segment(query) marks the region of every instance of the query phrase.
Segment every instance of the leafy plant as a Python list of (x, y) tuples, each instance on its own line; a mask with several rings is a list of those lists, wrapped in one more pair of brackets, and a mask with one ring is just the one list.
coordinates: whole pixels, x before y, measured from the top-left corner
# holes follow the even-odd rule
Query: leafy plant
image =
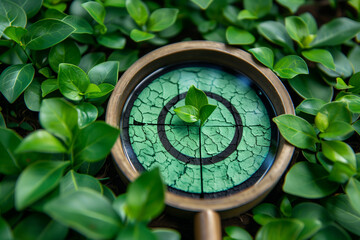
[(179, 118), (186, 122), (191, 123), (198, 122), (196, 121), (200, 120), (202, 126), (216, 108), (218, 106), (208, 104), (208, 100), (206, 95), (204, 92), (192, 85), (189, 89), (186, 95), (185, 101), (185, 105), (174, 109), (174, 111)]

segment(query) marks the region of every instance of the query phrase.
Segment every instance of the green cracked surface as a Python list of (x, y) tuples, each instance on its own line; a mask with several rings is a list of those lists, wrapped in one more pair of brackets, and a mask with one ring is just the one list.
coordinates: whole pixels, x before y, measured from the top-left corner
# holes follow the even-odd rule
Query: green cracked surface
[[(148, 170), (156, 167), (160, 167), (164, 180), (168, 186), (190, 193), (214, 193), (230, 189), (242, 183), (251, 177), (259, 168), (268, 154), (271, 140), (270, 120), (266, 109), (257, 93), (248, 85), (249, 79), (244, 76), (236, 76), (218, 69), (207, 67), (183, 67), (166, 73), (155, 79), (138, 95), (130, 112), (129, 123), (129, 135), (132, 148), (143, 167)], [(157, 125), (158, 117), (163, 107), (174, 97), (187, 91), (191, 85), (205, 91), (216, 93), (229, 101), (239, 113), (242, 121), (243, 129), (241, 141), (236, 150), (224, 160), (210, 165), (199, 165), (187, 164), (174, 158), (163, 146), (157, 133)], [(215, 156), (227, 148), (236, 131), (235, 121), (231, 112), (221, 103), (209, 97), (209, 103), (218, 106), (201, 129), (201, 137), (199, 133), (199, 123), (191, 124), (186, 123), (179, 119), (173, 111), (176, 107), (185, 105), (184, 100), (179, 101), (168, 113), (165, 120), (165, 129), (167, 137), (174, 148), (188, 156), (202, 158)], [(134, 121), (141, 122), (143, 126), (134, 125)]]

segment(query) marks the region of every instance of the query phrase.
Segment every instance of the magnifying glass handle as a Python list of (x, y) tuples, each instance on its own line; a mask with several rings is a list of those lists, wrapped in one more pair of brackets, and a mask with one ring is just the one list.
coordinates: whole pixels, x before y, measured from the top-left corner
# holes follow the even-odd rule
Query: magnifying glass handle
[(222, 238), (221, 227), (221, 223), (219, 214), (212, 210), (208, 209), (196, 214), (194, 222), (195, 226), (195, 239), (198, 240), (221, 240)]

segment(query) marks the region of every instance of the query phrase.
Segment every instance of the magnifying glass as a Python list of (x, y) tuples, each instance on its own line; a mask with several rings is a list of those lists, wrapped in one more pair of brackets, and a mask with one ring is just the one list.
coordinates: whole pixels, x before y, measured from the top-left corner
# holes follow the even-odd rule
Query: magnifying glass
[[(165, 201), (172, 214), (195, 215), (195, 231), (196, 239), (221, 239), (220, 217), (225, 218), (235, 216), (248, 210), (260, 202), (276, 184), (290, 162), (294, 148), (283, 139), (271, 119), (281, 114), (294, 114), (293, 105), (286, 89), (273, 72), (254, 61), (251, 55), (241, 50), (220, 43), (205, 41), (191, 41), (177, 43), (160, 48), (146, 55), (133, 64), (121, 77), (110, 98), (106, 115), (106, 122), (121, 129), (121, 133), (111, 152), (123, 181), (132, 181), (142, 172), (158, 167), (167, 186)], [(185, 105), (185, 97), (188, 90), (192, 85), (204, 91), (211, 104), (218, 106), (203, 126), (183, 122), (174, 112), (174, 108)]]

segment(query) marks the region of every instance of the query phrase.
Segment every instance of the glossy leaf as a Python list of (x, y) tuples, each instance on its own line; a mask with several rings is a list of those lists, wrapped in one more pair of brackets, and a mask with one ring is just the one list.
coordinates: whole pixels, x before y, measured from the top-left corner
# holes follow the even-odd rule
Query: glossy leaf
[(356, 170), (348, 164), (346, 164), (339, 162), (335, 162), (332, 166), (332, 168), (328, 177), (329, 180), (343, 184), (347, 182), (348, 182), (349, 179), (356, 174)]
[(249, 32), (245, 30), (240, 29), (232, 26), (229, 26), (226, 31), (226, 38), (228, 43), (232, 45), (246, 45), (254, 43), (255, 39), (255, 37)]
[(323, 106), (327, 103), (323, 100), (315, 98), (309, 98), (304, 100), (296, 107), (297, 112), (298, 111), (300, 111), (315, 116), (321, 108)]
[(360, 181), (355, 178), (351, 178), (347, 184), (345, 190), (352, 207), (360, 214)]
[(1, 73), (0, 78), (0, 91), (10, 103), (13, 103), (31, 83), (33, 79), (35, 72), (34, 68), (33, 68), (32, 64), (22, 64), (18, 65), (13, 65), (8, 67)]
[(300, 47), (305, 48), (303, 47), (307, 47), (305, 43), (304, 45), (304, 39), (309, 35), (309, 31), (307, 26), (305, 22), (300, 17), (296, 16), (290, 16), (285, 19), (285, 26), (288, 33), (291, 38), (298, 43)]
[(190, 105), (200, 110), (203, 106), (208, 104), (208, 100), (206, 94), (201, 90), (192, 85), (189, 89), (186, 95), (185, 99), (185, 103), (186, 105)]
[(0, 218), (0, 239), (12, 240), (14, 239), (13, 234), (11, 230), (11, 228), (7, 222), (1, 217)]
[(350, 39), (354, 37), (360, 30), (360, 23), (349, 19), (344, 17), (340, 17), (342, 18), (337, 18), (323, 25), (319, 30), (315, 39), (311, 45), (312, 47), (333, 46), (341, 44)]
[(97, 2), (93, 1), (89, 1), (89, 2), (82, 3), (81, 5), (90, 15), (95, 21), (101, 25), (103, 25), (106, 13), (105, 9), (103, 5)]
[(78, 190), (80, 191), (75, 191), (62, 195), (45, 205), (45, 212), (57, 221), (74, 229), (88, 238), (97, 239), (110, 239), (115, 237), (121, 226), (120, 220), (112, 208), (109, 201), (99, 193), (88, 190)]
[[(283, 186), (283, 189), (286, 193), (305, 198), (312, 199), (322, 198), (327, 196), (335, 192), (338, 188), (339, 184), (327, 180), (326, 176), (328, 175), (327, 171), (321, 166), (317, 164), (313, 164), (308, 162), (299, 162), (294, 165), (287, 174), (285, 178), (285, 182)], [(298, 181), (299, 178), (302, 181)]]
[(103, 189), (101, 183), (95, 178), (89, 175), (76, 173), (74, 170), (70, 170), (61, 180), (60, 185), (60, 194), (63, 195), (67, 194), (70, 192), (74, 191), (78, 191), (82, 189), (90, 189), (97, 192), (101, 194), (103, 193)]
[(27, 33), (27, 30), (25, 28), (21, 27), (9, 26), (4, 30), (4, 34), (8, 37), (13, 40), (18, 44), (21, 45), (22, 43), (21, 41), (23, 36)]
[[(17, 175), (16, 177), (12, 176), (5, 176), (0, 183), (0, 213), (3, 215), (14, 207), (14, 196), (15, 186), (17, 178)], [(1, 229), (0, 231), (1, 233)]]
[(244, 6), (245, 10), (249, 11), (252, 15), (254, 15), (258, 18), (260, 18), (264, 16), (268, 13), (269, 13), (272, 7), (272, 0), (244, 0)]
[(116, 212), (117, 214), (123, 222), (125, 222), (127, 217), (125, 210), (126, 202), (126, 193), (125, 193), (117, 196), (115, 200), (114, 200), (112, 204), (113, 208)]
[(287, 217), (290, 217), (292, 214), (292, 206), (290, 201), (288, 197), (284, 196), (280, 204), (280, 210), (283, 215)]
[(85, 71), (86, 72), (87, 72), (92, 68), (98, 64), (99, 64), (105, 61), (105, 54), (101, 52), (93, 52), (82, 56), (82, 57), (79, 64), (79, 67)]
[(323, 132), (319, 134), (319, 137), (326, 140), (341, 140), (339, 141), (345, 140), (351, 136), (354, 131), (354, 130), (351, 125), (345, 122), (337, 122), (335, 121)]
[(24, 9), (27, 15), (27, 18), (30, 18), (36, 15), (36, 13), (38, 13), (42, 5), (43, 1), (44, 0), (14, 0), (12, 1), (16, 3), (23, 9)]
[[(112, 92), (114, 88), (114, 86), (110, 84), (106, 83), (103, 83), (98, 86), (97, 86), (93, 84), (92, 85), (97, 88), (95, 89), (97, 90), (93, 89), (95, 91), (89, 91), (85, 92), (85, 94), (86, 98), (91, 99), (95, 99), (100, 98)], [(90, 83), (89, 87), (91, 85)]]
[(179, 107), (175, 109), (174, 110), (174, 111), (179, 118), (184, 121), (190, 123), (196, 122), (200, 119), (199, 110), (195, 107), (190, 105), (186, 105), (184, 106)]
[(275, 64), (274, 69), (273, 69), (276, 74), (282, 78), (290, 79), (300, 74), (307, 74), (309, 73), (307, 65), (305, 61), (300, 57), (296, 55), (289, 55), (282, 58)]
[(251, 240), (253, 239), (251, 235), (244, 229), (240, 227), (233, 226), (229, 226), (225, 228), (225, 233), (226, 231), (227, 235), (233, 239), (238, 240)]
[(335, 70), (335, 67), (334, 60), (330, 52), (324, 49), (310, 49), (312, 50), (302, 51), (302, 55), (307, 59), (313, 62), (316, 62), (321, 64), (330, 69)]
[(345, 102), (349, 110), (354, 113), (360, 113), (360, 97), (356, 95), (345, 95), (336, 100), (338, 101)]
[(203, 10), (207, 9), (213, 1), (214, 0), (190, 0), (198, 6)]
[(80, 68), (74, 65), (65, 63), (61, 63), (59, 66), (59, 72), (58, 76), (59, 86), (60, 92), (67, 98), (71, 100), (80, 100), (83, 98), (83, 94), (85, 93), (90, 83), (90, 81), (86, 73)]
[(356, 60), (359, 59), (360, 53), (360, 46), (356, 45), (349, 51), (348, 58), (352, 64), (354, 68), (354, 72), (356, 73), (360, 72), (360, 65), (359, 61)]
[(288, 81), (290, 85), (301, 97), (306, 98), (317, 98), (321, 99), (326, 102), (328, 102), (332, 99), (333, 93), (333, 88), (324, 82), (315, 75), (315, 76), (311, 74), (309, 75), (299, 75)]
[(240, 20), (246, 19), (251, 20), (251, 19), (255, 19), (259, 18), (257, 16), (253, 14), (249, 11), (245, 9), (243, 10), (241, 10), (237, 16), (237, 19)]
[(201, 125), (203, 125), (216, 108), (218, 106), (209, 104), (207, 105), (205, 105), (201, 107), (199, 114), (199, 118), (201, 122)]
[(7, 0), (2, 0), (0, 3), (0, 17), (1, 15), (0, 22), (0, 38), (3, 34), (3, 32), (8, 26), (12, 26), (25, 27), (27, 22), (27, 19), (25, 11), (17, 4), (13, 1)]
[(126, 0), (126, 8), (129, 14), (139, 26), (142, 26), (147, 22), (149, 15), (147, 7), (141, 0)]
[(42, 102), (41, 91), (41, 85), (39, 81), (35, 79), (25, 91), (24, 94), (24, 101), (26, 105), (29, 110), (38, 112), (40, 110), (41, 100)]
[(18, 162), (18, 160), (15, 154), (15, 150), (21, 142), (22, 138), (14, 131), (6, 128), (0, 127), (0, 136), (1, 134), (0, 143), (0, 154), (1, 158), (0, 165), (0, 173), (7, 175), (16, 174), (20, 172), (21, 168)]
[(126, 47), (126, 49), (115, 51), (109, 55), (108, 61), (118, 61), (119, 65), (119, 71), (124, 71), (134, 63), (138, 58), (139, 51), (137, 50), (127, 49)]
[(90, 103), (83, 102), (75, 107), (78, 113), (78, 126), (81, 128), (86, 126), (93, 122), (97, 119), (98, 115), (98, 111), (96, 107)]
[(118, 79), (119, 63), (116, 61), (108, 61), (99, 64), (93, 67), (88, 73), (89, 78), (91, 83), (93, 83), (97, 85), (104, 83), (108, 83), (114, 85), (117, 83)]
[(333, 220), (326, 209), (321, 205), (316, 203), (310, 202), (301, 202), (301, 203), (297, 205), (293, 208), (293, 212), (292, 217), (299, 219), (312, 219), (317, 220), (322, 223), (323, 226), (330, 224)]
[(160, 174), (159, 169), (155, 169), (148, 172), (145, 172), (129, 185), (126, 196), (126, 205), (125, 210), (129, 218), (139, 221), (147, 221), (157, 216), (161, 213), (164, 208), (165, 186), (161, 178)]
[(274, 56), (273, 52), (270, 48), (264, 47), (260, 47), (256, 48), (252, 48), (247, 51), (251, 52), (256, 59), (266, 66), (271, 69), (273, 69), (274, 61)]
[(138, 30), (139, 29), (133, 29), (130, 34), (131, 39), (135, 41), (136, 42), (140, 42), (152, 39), (156, 36), (154, 34)]
[[(317, 32), (318, 31), (317, 24), (316, 20), (312, 14), (308, 12), (306, 12), (298, 16), (301, 17), (303, 19), (307, 26), (310, 34), (315, 35)], [(305, 0), (295, 0), (294, 1), (302, 2)], [(289, 2), (291, 1), (286, 1)]]
[(103, 122), (95, 122), (81, 129), (76, 137), (74, 144), (74, 158), (77, 163), (85, 161), (91, 162), (95, 162), (100, 160), (106, 157), (109, 153), (119, 134), (119, 130), (110, 126)]
[(151, 240), (159, 240), (154, 233), (151, 232), (144, 224), (139, 222), (140, 223), (130, 224), (129, 224), (122, 229), (117, 236), (116, 240), (140, 240), (144, 239)]
[(315, 234), (312, 238), (312, 240), (336, 240), (340, 239), (345, 240), (351, 240), (351, 238), (349, 234), (342, 228), (337, 225), (338, 224), (333, 223), (333, 224), (328, 225), (323, 228)]
[(347, 164), (354, 167), (354, 169), (356, 165), (355, 154), (352, 148), (347, 144), (343, 142), (339, 141), (321, 141), (322, 151), (323, 149), (323, 154), (329, 159), (335, 162), (341, 162)]
[(298, 220), (294, 219), (279, 219), (270, 222), (262, 227), (257, 233), (255, 239), (256, 240), (266, 239), (269, 240), (278, 240), (280, 235), (283, 239), (297, 239), (304, 227), (304, 223)]
[(348, 198), (345, 194), (340, 194), (338, 195), (333, 197), (327, 200), (325, 205), (327, 209), (335, 220), (343, 227), (350, 231), (351, 232), (359, 236), (360, 234), (359, 223), (360, 225), (360, 214), (352, 207), (350, 202)]
[(61, 20), (64, 22), (68, 24), (74, 28), (76, 30), (72, 33), (75, 34), (93, 34), (93, 29), (91, 25), (83, 18), (79, 16), (73, 15), (67, 15)]
[(360, 94), (360, 72), (355, 73), (352, 77), (351, 77), (349, 81), (349, 85), (353, 86), (353, 87), (350, 91), (357, 94)]
[(283, 6), (287, 8), (292, 12), (290, 13), (293, 13), (297, 12), (298, 8), (304, 4), (305, 4), (305, 0), (276, 0), (276, 2)]
[(258, 25), (258, 32), (268, 40), (276, 44), (285, 48), (288, 48), (293, 49), (293, 44), (291, 39), (286, 30), (285, 26), (282, 24), (278, 22), (272, 21), (267, 21), (263, 22)]
[(125, 7), (125, 4), (126, 0), (105, 0), (104, 2), (104, 6), (108, 7), (112, 6), (110, 7)]
[(281, 115), (273, 119), (273, 120), (279, 128), (280, 132), (285, 139), (292, 144), (297, 147), (304, 149), (314, 149), (314, 144), (318, 142), (315, 130), (307, 121), (299, 117), (291, 115)]
[(353, 88), (353, 86), (347, 85), (343, 79), (339, 77), (337, 78), (336, 79), (336, 85), (335, 83), (334, 88), (336, 88), (338, 90), (342, 90), (349, 89)]
[(280, 218), (280, 213), (278, 209), (275, 205), (268, 203), (263, 203), (255, 207), (252, 211), (254, 215), (258, 215), (260, 214), (268, 216), (275, 219), (276, 218)]
[(37, 213), (33, 213), (22, 220), (14, 229), (14, 235), (15, 239), (25, 239), (23, 240), (31, 239), (44, 240), (48, 239), (57, 240), (63, 240), (66, 238), (68, 231), (67, 227), (53, 220), (47, 216), (43, 214)]
[(351, 115), (349, 111), (346, 107), (346, 104), (342, 102), (332, 102), (323, 106), (319, 111), (320, 112), (325, 115), (326, 115), (330, 124), (337, 121), (349, 123), (351, 123)]
[(111, 33), (113, 34), (101, 35), (97, 38), (97, 40), (99, 44), (108, 48), (117, 49), (123, 49), (125, 46), (126, 40), (121, 34), (117, 33)]
[(175, 8), (160, 8), (151, 13), (148, 23), (147, 23), (149, 31), (156, 32), (162, 31), (166, 29), (175, 23), (179, 10)]
[(43, 100), (40, 110), (39, 119), (42, 126), (48, 131), (62, 139), (67, 143), (70, 142), (77, 126), (78, 116), (77, 112), (74, 107), (70, 103), (63, 99), (57, 98), (51, 98)]
[(57, 73), (59, 69), (59, 65), (62, 63), (68, 63), (76, 65), (78, 65), (80, 61), (81, 57), (79, 48), (77, 46), (74, 41), (64, 41), (52, 47), (49, 54), (49, 63), (52, 69)]
[(340, 51), (334, 49), (330, 49), (330, 51), (333, 57), (335, 66), (335, 71), (332, 70), (322, 65), (319, 65), (320, 70), (321, 70), (329, 76), (332, 77), (339, 77), (346, 78), (350, 77), (353, 73), (353, 69), (351, 63), (344, 54)]
[(17, 210), (22, 210), (30, 205), (44, 196), (56, 187), (59, 183), (65, 169), (69, 164), (69, 162), (57, 161), (37, 161), (26, 168), (20, 175), (15, 188), (15, 205)]
[(49, 48), (64, 40), (74, 32), (75, 30), (73, 27), (62, 21), (55, 19), (43, 19), (38, 21), (33, 24), (27, 29), (28, 33), (24, 36), (24, 40), (26, 47), (32, 50), (41, 50)]

